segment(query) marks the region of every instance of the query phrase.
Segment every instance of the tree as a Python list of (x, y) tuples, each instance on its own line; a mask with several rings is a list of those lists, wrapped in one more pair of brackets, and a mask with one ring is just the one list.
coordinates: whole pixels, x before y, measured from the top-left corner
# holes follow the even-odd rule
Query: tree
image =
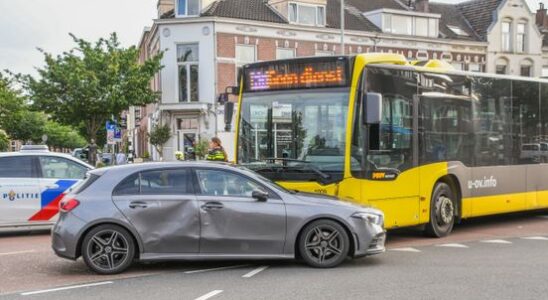
[(0, 130), (0, 152), (3, 152), (8, 150), (9, 148), (9, 139), (6, 133), (2, 130)]
[(13, 88), (11, 80), (4, 76), (0, 72), (0, 128), (5, 128), (5, 124), (11, 122), (14, 118), (16, 113), (22, 110), (24, 105), (24, 100), (20, 93)]
[(69, 126), (62, 125), (54, 121), (49, 120), (45, 123), (44, 132), (48, 137), (46, 144), (51, 147), (72, 149), (81, 147), (85, 146), (86, 142), (85, 140), (76, 130)]
[(121, 47), (116, 34), (112, 33), (108, 39), (100, 39), (94, 43), (89, 42), (70, 34), (76, 44), (76, 48), (57, 56), (41, 51), (45, 58), (45, 67), (38, 69), (39, 78), (35, 78), (29, 75), (25, 76), (18, 75), (20, 81), (28, 91), (29, 97), (33, 102), (34, 107), (51, 115), (58, 122), (78, 128), (84, 125), (87, 141), (97, 140), (98, 132), (104, 128), (104, 123), (113, 116), (117, 117), (124, 110), (131, 106), (140, 106), (155, 102), (160, 94), (150, 89), (150, 81), (161, 68), (160, 62), (163, 52), (139, 64), (139, 49), (134, 46), (127, 48)]
[(24, 107), (20, 110), (11, 114), (6, 120), (4, 120), (3, 128), (12, 139), (23, 141), (30, 141), (34, 143), (40, 142), (44, 133), (44, 128), (47, 118), (45, 114), (40, 112), (31, 111)]
[(171, 131), (168, 125), (156, 125), (148, 135), (150, 144), (153, 145), (156, 150), (159, 154), (160, 156), (160, 160), (163, 160), (163, 148), (164, 144), (168, 142), (171, 136)]

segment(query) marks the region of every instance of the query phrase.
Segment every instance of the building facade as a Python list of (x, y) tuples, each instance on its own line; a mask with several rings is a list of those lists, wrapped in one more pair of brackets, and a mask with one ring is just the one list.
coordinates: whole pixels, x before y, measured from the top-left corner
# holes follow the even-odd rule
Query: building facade
[[(523, 0), (475, 0), (457, 5), (437, 3), (426, 0), (346, 0), (344, 8), (344, 49), (341, 42), (341, 13), (339, 0), (200, 0), (159, 0), (158, 5), (158, 19), (154, 20), (152, 27), (146, 29), (140, 41), (141, 60), (162, 51), (164, 67), (151, 83), (151, 87), (161, 92), (161, 102), (141, 108), (130, 108), (130, 118), (134, 118), (132, 133), (137, 157), (148, 151), (158, 158), (146, 141), (146, 134), (156, 123), (169, 124), (172, 130), (172, 139), (164, 146), (164, 159), (173, 160), (175, 151), (188, 152), (199, 140), (219, 136), (231, 158), (234, 152), (234, 132), (226, 132), (222, 105), (217, 105), (219, 96), (229, 86), (236, 85), (238, 69), (247, 63), (286, 58), (376, 52), (400, 53), (412, 60), (442, 59), (450, 63), (457, 69), (482, 72), (496, 72), (500, 61), (507, 59), (506, 73), (521, 73), (524, 62), (531, 63), (530, 75), (540, 76), (543, 64), (541, 31), (536, 27), (535, 16), (526, 6), (519, 8), (512, 5)], [(513, 39), (520, 38), (515, 30), (527, 19), (524, 52), (512, 53), (501, 51), (501, 27), (508, 13), (516, 19), (516, 25), (512, 25)], [(490, 23), (481, 29), (470, 17), (475, 2), (491, 2), (492, 6)]]

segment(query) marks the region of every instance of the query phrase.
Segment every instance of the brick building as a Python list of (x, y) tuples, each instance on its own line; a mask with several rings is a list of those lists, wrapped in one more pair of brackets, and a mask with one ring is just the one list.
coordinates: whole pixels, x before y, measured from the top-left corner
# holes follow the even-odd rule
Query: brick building
[[(130, 118), (138, 116), (140, 127), (132, 130), (138, 156), (153, 149), (145, 143), (146, 132), (157, 122), (171, 124), (173, 138), (165, 146), (164, 155), (165, 159), (174, 159), (174, 151), (183, 151), (198, 140), (218, 135), (223, 141), (230, 157), (233, 151), (234, 132), (225, 132), (222, 107), (216, 105), (219, 94), (228, 86), (235, 85), (238, 68), (246, 63), (285, 58), (342, 54), (340, 0), (158, 0), (158, 19), (154, 20), (152, 27), (146, 29), (140, 42), (143, 59), (165, 49), (163, 60), (164, 69), (156, 76), (151, 85), (162, 93), (161, 103), (138, 109), (130, 109)], [(524, 0), (474, 0), (458, 5), (443, 4), (424, 0), (346, 0), (344, 8), (344, 54), (374, 52), (387, 52), (403, 54), (410, 59), (444, 59), (458, 69), (481, 72), (495, 70), (497, 58), (492, 59), (490, 31), (485, 29), (499, 28), (495, 24), (497, 9), (508, 3)], [(491, 11), (489, 22), (472, 22), (474, 3), (489, 2)], [(541, 44), (529, 37), (527, 49), (533, 51), (535, 56), (531, 61), (536, 64), (540, 53)], [(533, 25), (530, 36), (542, 39), (540, 31)], [(528, 24), (535, 24), (535, 15), (525, 6), (532, 21)]]

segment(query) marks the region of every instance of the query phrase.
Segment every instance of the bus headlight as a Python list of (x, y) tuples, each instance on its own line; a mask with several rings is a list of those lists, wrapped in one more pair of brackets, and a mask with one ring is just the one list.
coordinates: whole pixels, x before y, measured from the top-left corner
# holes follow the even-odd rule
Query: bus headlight
[(368, 222), (379, 225), (382, 225), (383, 221), (383, 217), (382, 214), (377, 214), (370, 212), (357, 212), (352, 215), (353, 218), (356, 218), (368, 221)]

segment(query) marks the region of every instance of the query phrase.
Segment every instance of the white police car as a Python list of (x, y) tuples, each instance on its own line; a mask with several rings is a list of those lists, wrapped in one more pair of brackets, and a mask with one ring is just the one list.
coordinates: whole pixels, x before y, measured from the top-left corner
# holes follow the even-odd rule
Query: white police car
[(51, 152), (44, 146), (24, 146), (20, 152), (0, 153), (0, 227), (54, 224), (58, 211), (58, 205), (64, 191), (68, 189), (84, 178), (87, 172), (93, 167), (69, 155)]

